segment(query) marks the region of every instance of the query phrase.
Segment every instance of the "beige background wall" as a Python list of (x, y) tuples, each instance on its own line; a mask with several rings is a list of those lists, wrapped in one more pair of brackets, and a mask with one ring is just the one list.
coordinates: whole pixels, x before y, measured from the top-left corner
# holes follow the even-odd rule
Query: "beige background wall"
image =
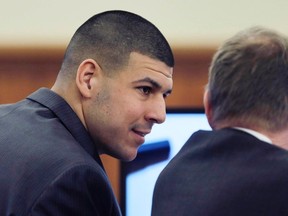
[(288, 33), (288, 28), (286, 24), (288, 17), (288, 0), (147, 0), (143, 1), (127, 0), (63, 0), (13, 0), (9, 1), (5, 0), (0, 0), (0, 46), (8, 46), (31, 45), (35, 46), (52, 45), (66, 45), (77, 27), (94, 14), (105, 10), (116, 9), (123, 9), (135, 12), (145, 17), (154, 23), (161, 29), (173, 46), (209, 46), (217, 44), (237, 31), (252, 25), (264, 25), (268, 27), (272, 27), (284, 33)]

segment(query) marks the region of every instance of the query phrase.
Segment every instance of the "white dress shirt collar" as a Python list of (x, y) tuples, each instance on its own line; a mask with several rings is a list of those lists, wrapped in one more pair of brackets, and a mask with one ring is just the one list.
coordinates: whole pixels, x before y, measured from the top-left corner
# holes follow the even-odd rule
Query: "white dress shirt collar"
[(266, 136), (256, 131), (250, 129), (239, 127), (234, 127), (234, 128), (245, 132), (250, 134), (260, 140), (268, 143), (272, 144), (272, 141)]

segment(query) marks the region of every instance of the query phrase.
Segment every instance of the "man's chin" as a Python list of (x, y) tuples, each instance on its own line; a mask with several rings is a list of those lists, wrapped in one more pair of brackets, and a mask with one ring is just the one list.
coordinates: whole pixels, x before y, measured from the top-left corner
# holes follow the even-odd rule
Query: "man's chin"
[(126, 152), (126, 153), (122, 160), (128, 162), (130, 162), (137, 158), (138, 151), (136, 150), (138, 149), (133, 149), (135, 150), (132, 150), (128, 152)]
[(127, 156), (122, 158), (122, 161), (129, 162), (133, 161), (137, 156), (137, 153), (132, 155), (127, 155)]

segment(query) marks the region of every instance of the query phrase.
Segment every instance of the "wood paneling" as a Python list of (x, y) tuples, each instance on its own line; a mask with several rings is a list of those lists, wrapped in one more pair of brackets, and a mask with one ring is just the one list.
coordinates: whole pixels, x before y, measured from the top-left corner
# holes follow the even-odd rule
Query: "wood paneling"
[[(64, 48), (0, 48), (0, 103), (12, 103), (22, 99), (40, 87), (46, 87), (50, 88), (53, 84), (59, 70), (64, 53)], [(175, 49), (175, 65), (173, 77), (174, 81), (173, 91), (172, 95), (167, 98), (167, 107), (185, 107), (202, 107), (202, 100), (204, 87), (207, 81), (208, 67), (215, 49), (213, 48), (192, 48), (188, 49)], [(107, 155), (101, 157), (115, 193), (119, 199), (119, 161)]]
[(64, 51), (64, 49), (32, 48), (23, 48), (19, 49), (15, 48), (11, 49), (6, 48), (2, 48), (0, 51), (0, 103), (9, 103), (17, 101), (25, 97), (40, 87), (51, 87), (53, 84), (60, 67)]
[(202, 99), (204, 91), (205, 84), (207, 83), (207, 78), (209, 66), (213, 54), (215, 50), (214, 48), (206, 49), (208, 48), (196, 48), (192, 49), (175, 49), (174, 53), (175, 55), (175, 64), (173, 78), (174, 82), (173, 91), (172, 95), (168, 97), (167, 102), (167, 107), (202, 107)]

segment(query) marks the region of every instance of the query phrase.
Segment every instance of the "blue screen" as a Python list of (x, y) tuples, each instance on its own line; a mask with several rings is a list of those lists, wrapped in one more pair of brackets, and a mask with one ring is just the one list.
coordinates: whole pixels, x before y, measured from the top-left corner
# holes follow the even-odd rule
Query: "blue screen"
[(152, 132), (146, 136), (145, 142), (141, 147), (135, 160), (131, 162), (121, 162), (121, 186), (120, 190), (121, 196), (120, 205), (125, 216), (144, 216), (151, 215), (152, 198), (154, 186), (158, 176), (163, 169), (171, 159), (177, 153), (192, 134), (194, 132), (201, 129), (204, 130), (211, 130), (203, 110), (201, 109), (190, 109), (186, 110), (173, 110), (167, 111), (166, 121), (162, 124), (153, 126)]

